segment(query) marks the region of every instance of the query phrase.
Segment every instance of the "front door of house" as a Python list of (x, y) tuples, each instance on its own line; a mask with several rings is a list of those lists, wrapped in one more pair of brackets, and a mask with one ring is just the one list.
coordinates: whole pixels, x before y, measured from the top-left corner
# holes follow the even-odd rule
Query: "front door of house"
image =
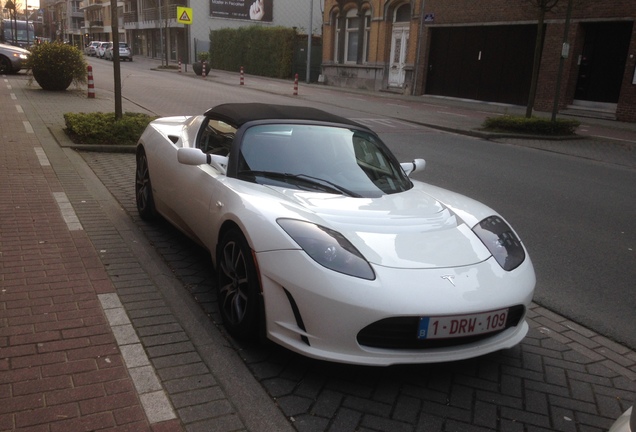
[(579, 71), (574, 99), (605, 103), (618, 103), (632, 33), (633, 21), (619, 22), (584, 23), (583, 27), (585, 31), (585, 40), (582, 53), (579, 59)]
[(394, 87), (401, 88), (404, 86), (405, 74), (404, 68), (406, 59), (407, 50), (409, 35), (409, 31), (408, 27), (400, 26), (394, 26), (392, 36), (389, 71), (388, 83), (389, 87)]

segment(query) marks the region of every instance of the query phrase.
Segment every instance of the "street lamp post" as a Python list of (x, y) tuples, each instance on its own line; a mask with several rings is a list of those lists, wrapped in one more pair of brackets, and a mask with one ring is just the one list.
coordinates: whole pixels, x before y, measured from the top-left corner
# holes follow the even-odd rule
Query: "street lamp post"
[(313, 21), (313, 0), (310, 0), (310, 8), (308, 34), (307, 60), (306, 73), (306, 83), (309, 84), (310, 82), (311, 58), (312, 39), (313, 35), (313, 27), (312, 29)]
[(569, 49), (568, 36), (570, 24), (572, 8), (572, 0), (568, 0), (568, 4), (564, 26), (564, 30), (562, 50), (559, 62), (558, 74), (557, 75), (553, 105), (551, 116), (551, 121), (555, 123), (558, 110), (561, 88), (562, 77), (565, 59), (569, 56)]
[(160, 40), (160, 49), (161, 65), (163, 68), (164, 64), (163, 55), (164, 51), (163, 36), (162, 12), (162, 4), (161, 0), (159, 0), (159, 20)]
[(119, 36), (118, 17), (117, 0), (110, 0), (111, 10), (111, 26), (113, 49), (113, 55), (114, 87), (115, 111), (115, 120), (121, 120), (123, 115), (122, 108), (122, 99), (121, 76), (119, 50)]
[(29, 24), (28, 3), (27, 0), (25, 0), (25, 19), (26, 25), (27, 43), (27, 47), (30, 45)]

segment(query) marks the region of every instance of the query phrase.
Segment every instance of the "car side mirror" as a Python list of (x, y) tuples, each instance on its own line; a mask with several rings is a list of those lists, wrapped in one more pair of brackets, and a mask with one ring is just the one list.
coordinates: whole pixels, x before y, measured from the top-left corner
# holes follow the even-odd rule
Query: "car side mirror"
[(222, 174), (226, 174), (226, 170), (228, 161), (228, 157), (224, 156), (207, 154), (197, 148), (187, 148), (183, 147), (177, 149), (177, 156), (178, 162), (187, 165), (197, 166), (204, 164), (209, 164)]
[(418, 158), (419, 159), (415, 159), (411, 162), (402, 163), (400, 164), (405, 173), (409, 176), (417, 171), (417, 172), (422, 171), (424, 170), (426, 163), (424, 159)]

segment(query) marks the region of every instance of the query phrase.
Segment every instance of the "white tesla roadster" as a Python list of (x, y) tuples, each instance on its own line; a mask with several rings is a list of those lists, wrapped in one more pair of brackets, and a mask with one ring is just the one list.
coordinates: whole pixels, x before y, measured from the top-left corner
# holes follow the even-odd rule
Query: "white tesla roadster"
[(314, 108), (249, 103), (219, 105), (202, 115), (164, 118), (152, 121), (138, 142), (135, 195), (140, 216), (148, 220), (159, 214), (210, 251), (216, 270), (220, 312), (228, 333), (237, 338), (249, 338), (261, 332), (280, 345), (313, 358), (353, 364), (382, 365), (452, 361), (478, 356), (517, 345), (529, 331), (525, 318), (534, 290), (536, 276), (524, 245), (505, 219), (487, 206), (459, 194), (408, 178), (410, 174), (425, 167), (422, 159), (400, 164), (373, 131), (352, 121)]

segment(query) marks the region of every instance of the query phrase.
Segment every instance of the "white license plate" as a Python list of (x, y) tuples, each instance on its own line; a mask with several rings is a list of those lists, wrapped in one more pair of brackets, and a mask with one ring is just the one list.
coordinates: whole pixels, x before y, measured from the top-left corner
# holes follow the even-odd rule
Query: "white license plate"
[(505, 328), (508, 312), (508, 308), (484, 313), (454, 316), (430, 317), (424, 317), (420, 318), (417, 339), (434, 339), (451, 338), (478, 335), (497, 331)]

